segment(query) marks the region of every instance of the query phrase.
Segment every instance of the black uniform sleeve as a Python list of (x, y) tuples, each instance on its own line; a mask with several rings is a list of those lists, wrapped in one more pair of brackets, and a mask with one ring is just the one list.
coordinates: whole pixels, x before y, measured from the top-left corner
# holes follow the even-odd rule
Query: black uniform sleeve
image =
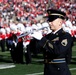
[(46, 50), (47, 50), (52, 53), (59, 54), (60, 54), (64, 52), (70, 48), (72, 43), (72, 39), (71, 35), (67, 33), (68, 34), (63, 35), (59, 40), (53, 41), (51, 39), (51, 42), (48, 38), (47, 40), (46, 37), (42, 38), (39, 43), (40, 46), (42, 47)]

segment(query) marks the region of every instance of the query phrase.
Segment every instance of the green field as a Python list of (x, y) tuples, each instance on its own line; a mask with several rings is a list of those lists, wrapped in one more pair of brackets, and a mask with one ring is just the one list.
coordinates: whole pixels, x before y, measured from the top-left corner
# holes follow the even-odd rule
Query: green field
[[(0, 75), (43, 75), (43, 73), (44, 65), (42, 61), (40, 61), (42, 58), (42, 54), (39, 54), (38, 57), (34, 58), (32, 58), (32, 63), (27, 65), (28, 64), (13, 64), (16, 66), (12, 68), (3, 69), (0, 69)], [(70, 70), (72, 74), (72, 75), (76, 75), (76, 44), (75, 42), (72, 50), (72, 61), (70, 65), (69, 66)], [(10, 57), (10, 52), (9, 51), (3, 52), (0, 51), (0, 65), (7, 64), (8, 64), (12, 63), (11, 56)]]

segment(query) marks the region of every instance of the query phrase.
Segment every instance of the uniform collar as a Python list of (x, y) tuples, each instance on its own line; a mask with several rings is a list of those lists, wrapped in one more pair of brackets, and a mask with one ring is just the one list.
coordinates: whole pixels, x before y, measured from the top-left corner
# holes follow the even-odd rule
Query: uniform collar
[(54, 34), (58, 33), (62, 28), (59, 29), (54, 32), (51, 32)]

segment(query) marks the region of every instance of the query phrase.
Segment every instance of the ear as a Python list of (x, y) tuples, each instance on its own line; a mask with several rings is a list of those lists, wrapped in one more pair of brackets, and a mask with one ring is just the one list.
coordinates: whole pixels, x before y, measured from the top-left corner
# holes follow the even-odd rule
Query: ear
[(62, 22), (60, 22), (60, 25), (62, 25)]
[(63, 24), (63, 20), (61, 18), (59, 21), (59, 25), (62, 25)]

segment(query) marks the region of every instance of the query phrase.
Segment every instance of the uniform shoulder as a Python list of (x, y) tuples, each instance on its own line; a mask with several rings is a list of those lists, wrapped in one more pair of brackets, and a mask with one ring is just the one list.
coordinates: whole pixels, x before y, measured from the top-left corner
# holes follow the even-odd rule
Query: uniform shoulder
[(62, 34), (68, 36), (70, 36), (71, 38), (71, 34), (67, 32), (63, 31), (62, 30)]

